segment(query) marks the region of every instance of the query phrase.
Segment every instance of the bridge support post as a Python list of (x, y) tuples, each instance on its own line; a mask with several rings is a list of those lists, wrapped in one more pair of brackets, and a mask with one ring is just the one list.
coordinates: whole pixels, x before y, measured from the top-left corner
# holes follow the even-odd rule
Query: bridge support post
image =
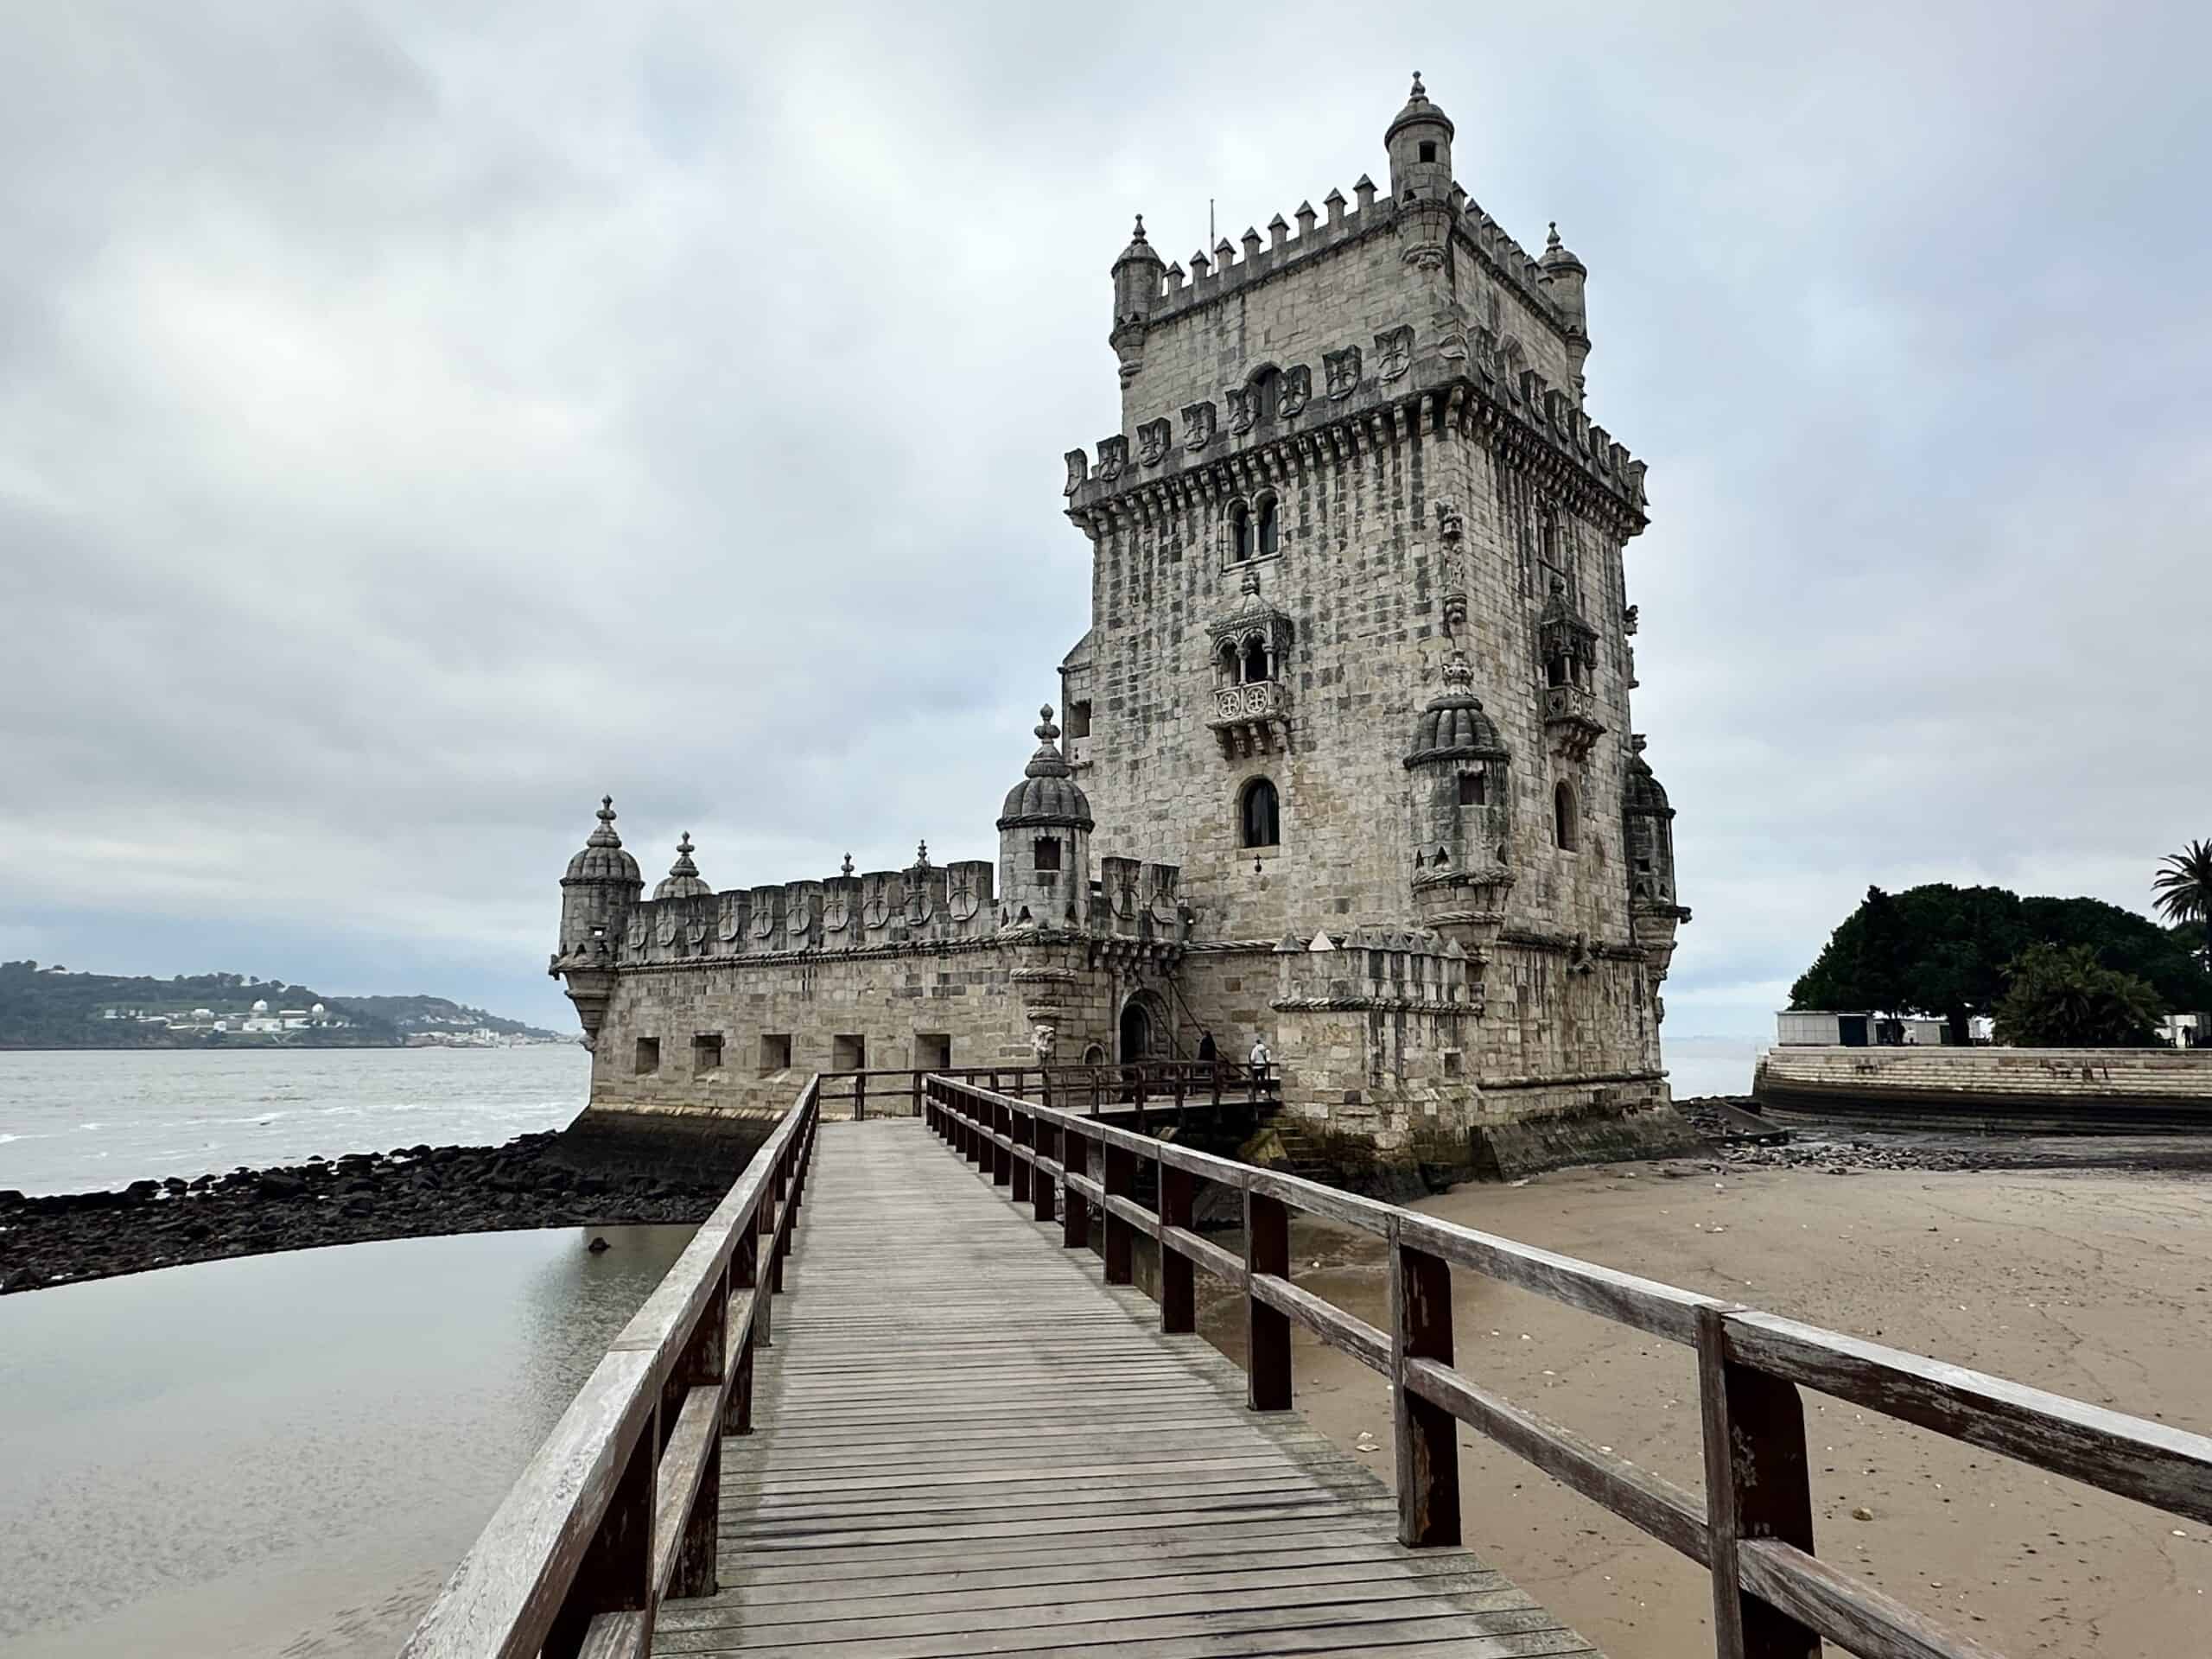
[[(1195, 1330), (1195, 1265), (1188, 1256), (1169, 1248), (1163, 1237), (1159, 1249), (1161, 1330), (1167, 1334), (1190, 1333)], [(1161, 1163), (1158, 1166), (1159, 1211), (1162, 1227), (1191, 1228), (1192, 1219), (1194, 1178), (1186, 1171)]]
[(1399, 1244), (1395, 1217), (1389, 1230), (1392, 1387), (1401, 1543), (1414, 1548), (1459, 1545), (1461, 1539), (1457, 1421), (1448, 1411), (1410, 1392), (1405, 1385), (1405, 1362), (1425, 1358), (1449, 1367), (1454, 1357), (1450, 1268), (1444, 1259)]
[(1717, 1659), (1818, 1659), (1822, 1646), (1817, 1634), (1762, 1599), (1745, 1592), (1740, 1584), (1738, 1547), (1745, 1540), (1775, 1539), (1811, 1554), (1814, 1549), (1813, 1516), (1802, 1403), (1795, 1385), (1736, 1363), (1728, 1357), (1727, 1308), (1697, 1309), (1697, 1344)]
[[(1293, 1405), (1291, 1332), (1288, 1316), (1262, 1301), (1248, 1284), (1248, 1404), (1252, 1410), (1287, 1411)], [(1249, 1191), (1245, 1194), (1245, 1227), (1248, 1274), (1255, 1279), (1263, 1274), (1290, 1280), (1289, 1213), (1284, 1203)]]
[(1136, 1160), (1134, 1152), (1109, 1141), (1104, 1148), (1104, 1192), (1109, 1201), (1103, 1218), (1104, 1246), (1104, 1281), (1110, 1285), (1127, 1285), (1134, 1283), (1133, 1242), (1135, 1230), (1129, 1222), (1116, 1214), (1109, 1201), (1115, 1198), (1135, 1199)]

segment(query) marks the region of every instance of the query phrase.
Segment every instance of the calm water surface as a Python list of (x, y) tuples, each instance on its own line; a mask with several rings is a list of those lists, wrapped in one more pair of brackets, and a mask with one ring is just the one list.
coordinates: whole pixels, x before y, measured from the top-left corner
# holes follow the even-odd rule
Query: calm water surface
[(578, 1046), (547, 1045), (500, 1049), (0, 1052), (0, 1187), (37, 1192), (82, 1191), (175, 1175), (182, 1177), (421, 1144), (493, 1145), (523, 1133), (565, 1126), (586, 1102), (590, 1056)]
[(681, 1251), (689, 1227), (597, 1229), (613, 1248), (591, 1255), (592, 1230), (554, 1230), (370, 1243), (184, 1267), (0, 1299), (0, 1654), (10, 1659), (156, 1655), (167, 1658), (389, 1656), (620, 1327)]

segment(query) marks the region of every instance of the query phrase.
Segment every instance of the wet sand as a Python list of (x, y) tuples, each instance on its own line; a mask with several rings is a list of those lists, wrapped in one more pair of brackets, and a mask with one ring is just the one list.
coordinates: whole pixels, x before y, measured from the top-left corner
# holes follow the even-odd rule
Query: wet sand
[[(2212, 1430), (2212, 1180), (2185, 1175), (2029, 1171), (1859, 1173), (1647, 1165), (1557, 1173), (1520, 1186), (1468, 1185), (1414, 1206), (1443, 1217), (2200, 1432)], [(2212, 1607), (2212, 1538), (2207, 1529), (1808, 1393), (1817, 1551), (1956, 1630), (2015, 1658), (2094, 1653), (2103, 1659), (2203, 1651)], [(1619, 1659), (1710, 1659), (1710, 1588), (1704, 1571), (1466, 1430), (1461, 1433), (1465, 1542)], [(1695, 1491), (1702, 1486), (1695, 1372), (1688, 1351), (1454, 1270), (1458, 1363), (1489, 1387)], [(1391, 1422), (1379, 1377), (1296, 1332), (1296, 1403), (1311, 1421), (1389, 1479)], [(1380, 1248), (1363, 1237), (1300, 1224), (1294, 1236), (1297, 1281), (1375, 1324), (1388, 1325)], [(1243, 1349), (1236, 1303), (1210, 1299), (1206, 1328), (1232, 1353)]]

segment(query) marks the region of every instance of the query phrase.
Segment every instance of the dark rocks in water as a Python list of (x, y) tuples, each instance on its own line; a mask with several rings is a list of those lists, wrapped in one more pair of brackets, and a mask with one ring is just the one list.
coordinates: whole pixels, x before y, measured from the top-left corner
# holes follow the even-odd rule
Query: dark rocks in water
[(604, 1252), (611, 1248), (609, 1243), (605, 1237), (594, 1236), (588, 1247), (590, 1253), (596, 1255)]
[(550, 1133), (522, 1136), (499, 1147), (415, 1147), (385, 1154), (358, 1153), (283, 1167), (137, 1182), (126, 1190), (28, 1197), (11, 1189), (0, 1195), (0, 1290), (17, 1291), (150, 1268), (334, 1243), (504, 1229), (700, 1222), (710, 1212), (734, 1177), (718, 1170), (693, 1181), (607, 1177), (549, 1156), (558, 1137)]

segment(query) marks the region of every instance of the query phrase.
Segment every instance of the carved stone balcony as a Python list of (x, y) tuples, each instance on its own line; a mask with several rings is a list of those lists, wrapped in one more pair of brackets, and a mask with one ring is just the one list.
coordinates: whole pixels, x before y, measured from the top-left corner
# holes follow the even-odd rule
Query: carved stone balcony
[(1224, 755), (1234, 758), (1289, 749), (1290, 734), (1287, 686), (1275, 681), (1257, 681), (1215, 688), (1215, 715), (1207, 723), (1220, 741)]
[(1562, 758), (1577, 762), (1586, 759), (1596, 741), (1606, 729), (1596, 717), (1596, 698), (1590, 690), (1570, 683), (1546, 687), (1544, 693), (1544, 726), (1554, 749)]

